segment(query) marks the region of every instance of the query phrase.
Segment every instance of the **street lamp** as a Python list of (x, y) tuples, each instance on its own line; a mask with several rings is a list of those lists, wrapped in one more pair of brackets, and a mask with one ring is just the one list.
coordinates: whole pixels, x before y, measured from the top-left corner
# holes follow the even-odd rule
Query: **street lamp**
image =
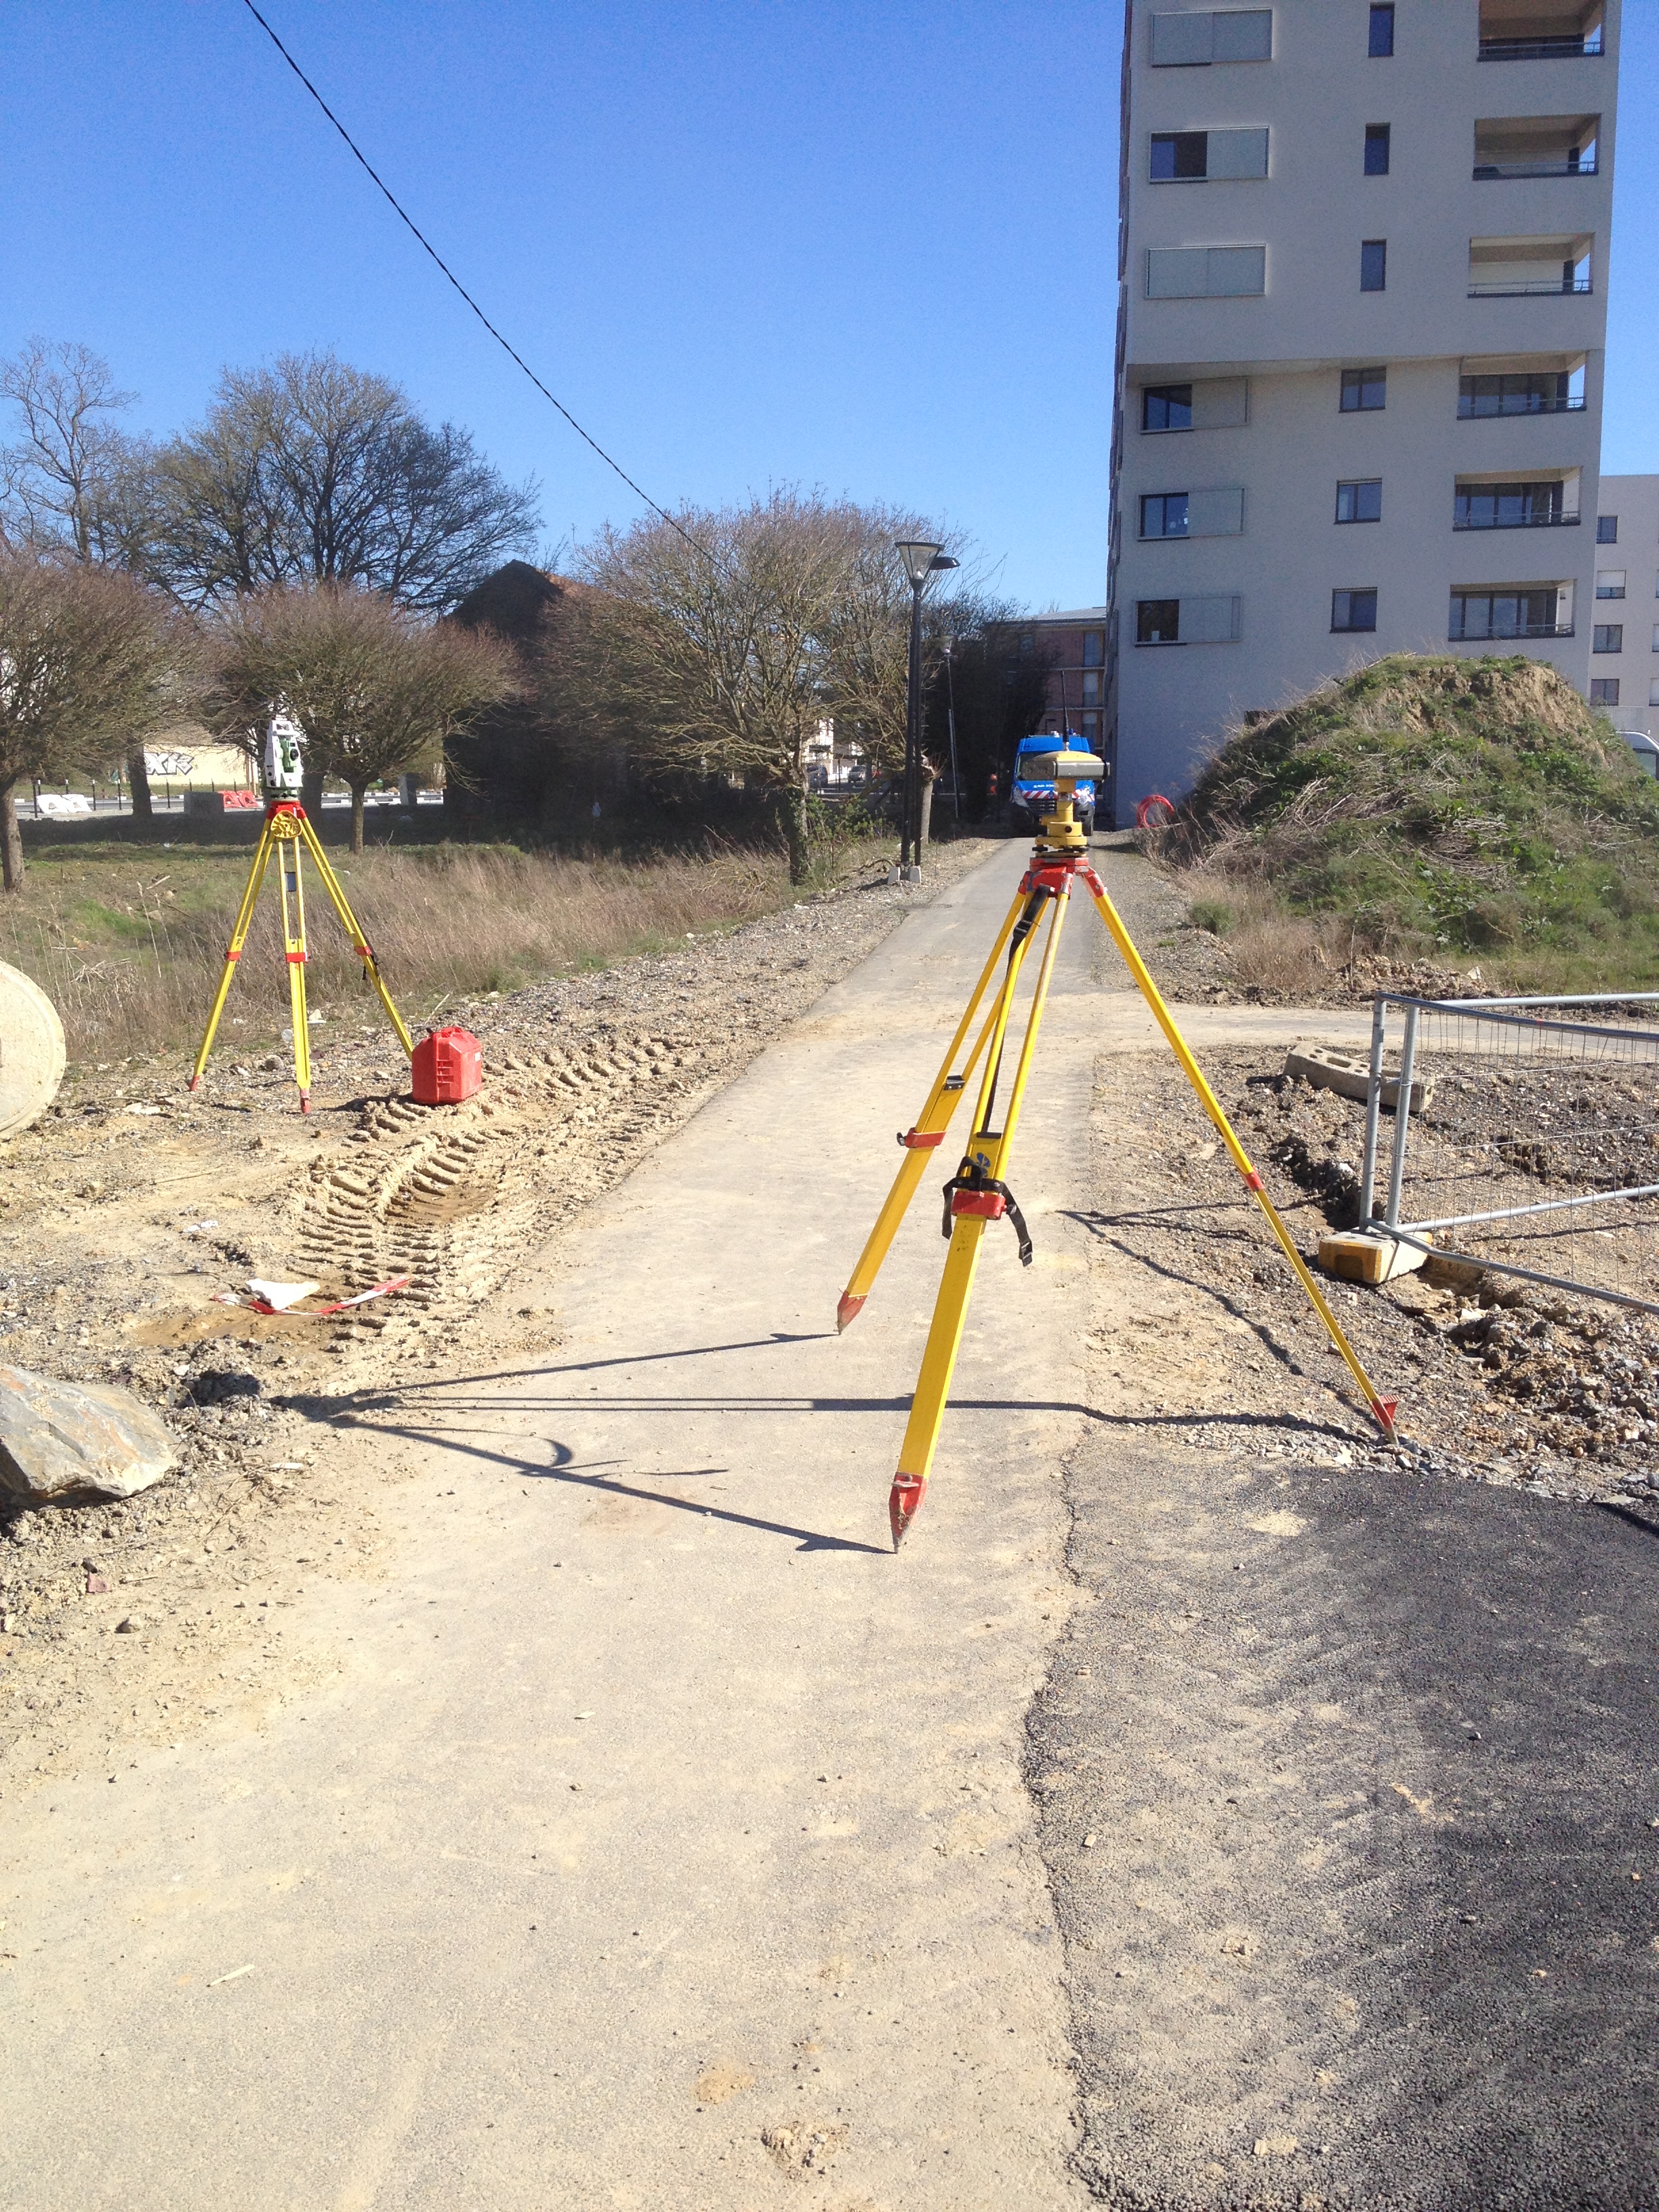
[(894, 545), (913, 592), (908, 648), (905, 761), (899, 874), (903, 881), (921, 880), (921, 604), (930, 574), (957, 568), (959, 563), (936, 543), (927, 541), (900, 541)]

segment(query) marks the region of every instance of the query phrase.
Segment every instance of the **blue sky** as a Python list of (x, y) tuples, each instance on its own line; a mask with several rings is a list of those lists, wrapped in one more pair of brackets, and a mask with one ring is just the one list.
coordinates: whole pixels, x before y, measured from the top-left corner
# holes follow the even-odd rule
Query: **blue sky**
[[(902, 9), (823, 0), (697, 0), (694, 6), (581, 0), (260, 0), (263, 9), (434, 242), (557, 394), (658, 501), (715, 503), (790, 480), (920, 507), (971, 534), (995, 566), (996, 587), (1031, 605), (1086, 604), (1104, 595), (1120, 11), (1109, 0), (916, 0)], [(7, 0), (0, 49), (6, 281), (0, 300), (0, 351), (33, 333), (84, 339), (142, 396), (133, 423), (164, 433), (198, 416), (221, 367), (317, 345), (397, 377), (426, 413), (465, 423), (507, 474), (538, 477), (550, 540), (629, 519), (635, 504), (465, 313), (235, 0)], [(1626, 9), (1606, 459), (1613, 470), (1659, 470), (1654, 382), (1659, 134), (1631, 127), (1659, 93), (1659, 4), (1637, 0)]]

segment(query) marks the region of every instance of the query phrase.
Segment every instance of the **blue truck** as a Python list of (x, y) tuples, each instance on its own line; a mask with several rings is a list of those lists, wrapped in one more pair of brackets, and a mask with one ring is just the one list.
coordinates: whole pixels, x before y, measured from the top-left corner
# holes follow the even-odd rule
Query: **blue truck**
[[(1011, 823), (1017, 830), (1036, 829), (1042, 817), (1052, 809), (1057, 796), (1054, 781), (1040, 781), (1023, 772), (1025, 762), (1031, 757), (1050, 757), (1059, 750), (1088, 751), (1090, 748), (1082, 737), (1069, 732), (1064, 735), (1048, 734), (1029, 737), (1020, 741), (1016, 750), (1009, 804)], [(1091, 780), (1078, 782), (1075, 790), (1075, 815), (1085, 836), (1093, 831), (1096, 805), (1096, 785)]]

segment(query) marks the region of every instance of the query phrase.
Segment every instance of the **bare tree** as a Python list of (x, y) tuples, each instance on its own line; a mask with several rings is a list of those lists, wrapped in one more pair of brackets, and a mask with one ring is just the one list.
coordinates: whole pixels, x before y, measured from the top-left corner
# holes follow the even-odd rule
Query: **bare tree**
[[(877, 635), (891, 603), (883, 567), (893, 564), (889, 516), (785, 488), (738, 509), (679, 511), (676, 522), (642, 521), (624, 534), (605, 532), (580, 563), (590, 590), (563, 615), (554, 701), (568, 724), (621, 746), (646, 767), (732, 775), (775, 795), (790, 852), (792, 881), (802, 881), (809, 864), (806, 799), (809, 746), (826, 719), (850, 710), (881, 757), (893, 726), (893, 653)], [(898, 743), (902, 748), (904, 666), (902, 639), (896, 663)]]
[(6, 891), (21, 890), (25, 872), (15, 787), (22, 778), (99, 773), (178, 708), (173, 684), (179, 656), (165, 606), (139, 581), (119, 571), (41, 555), (27, 548), (0, 549), (0, 848)]
[[(0, 395), (16, 409), (20, 434), (0, 452), (0, 529), (8, 542), (63, 554), (83, 564), (143, 568), (154, 532), (154, 486), (151, 446), (124, 431), (112, 418), (130, 406), (137, 395), (118, 388), (109, 364), (83, 344), (33, 337), (15, 358), (0, 364)], [(143, 743), (136, 744), (126, 763), (135, 813), (147, 817), (151, 811)]]
[(520, 683), (514, 655), (489, 632), (422, 623), (385, 597), (346, 584), (272, 587), (229, 605), (208, 631), (204, 718), (216, 733), (257, 754), (265, 722), (279, 702), (297, 719), (306, 735), (308, 769), (347, 782), (352, 796), (351, 850), (363, 850), (364, 799), (369, 783), (435, 763), (446, 741), (489, 707), (514, 696)]
[(281, 356), (272, 369), (226, 370), (204, 423), (161, 449), (155, 466), (159, 512), (149, 568), (184, 604), (207, 607), (274, 585), (323, 582), (362, 586), (423, 613), (442, 612), (505, 559), (529, 549), (538, 522), (535, 486), (512, 487), (477, 453), (468, 432), (422, 422), (396, 384), (342, 363), (331, 353)]

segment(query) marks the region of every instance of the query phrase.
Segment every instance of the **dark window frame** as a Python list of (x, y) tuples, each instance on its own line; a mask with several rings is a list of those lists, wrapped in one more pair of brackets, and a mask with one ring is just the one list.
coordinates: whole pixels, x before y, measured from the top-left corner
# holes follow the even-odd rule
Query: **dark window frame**
[[(1331, 633), (1341, 635), (1368, 635), (1376, 633), (1377, 624), (1378, 588), (1371, 587), (1334, 587), (1331, 597)], [(1361, 618), (1354, 619), (1357, 611)]]
[[(1170, 539), (1186, 540), (1189, 534), (1188, 490), (1140, 495), (1139, 508), (1139, 535), (1141, 539), (1155, 542)], [(1170, 527), (1169, 509), (1171, 501), (1180, 502), (1180, 527)], [(1159, 509), (1160, 527), (1155, 531), (1147, 529), (1148, 511), (1155, 506)]]
[(1368, 58), (1392, 58), (1395, 53), (1395, 7), (1392, 0), (1377, 0), (1370, 8), (1368, 32)]
[[(1364, 131), (1364, 173), (1367, 176), (1388, 176), (1390, 173), (1391, 147), (1391, 125), (1384, 123), (1366, 125)], [(1380, 161), (1374, 159), (1374, 152), (1380, 148)]]
[[(1136, 601), (1136, 643), (1138, 647), (1158, 645), (1176, 645), (1180, 643), (1180, 601), (1178, 598)], [(1174, 635), (1167, 636), (1150, 635), (1153, 629), (1161, 630), (1168, 624)]]
[(1597, 514), (1596, 541), (1598, 544), (1616, 544), (1618, 541), (1618, 530), (1619, 516), (1615, 514)]
[[(1141, 428), (1142, 434), (1164, 434), (1188, 431), (1193, 428), (1193, 386), (1191, 383), (1142, 387)], [(1183, 407), (1188, 419), (1183, 422), (1153, 422), (1150, 418), (1156, 405), (1163, 405), (1167, 410), (1173, 406)], [(1184, 402), (1176, 400), (1173, 396), (1183, 392), (1187, 394)]]
[(1616, 624), (1594, 624), (1592, 628), (1592, 654), (1622, 654), (1624, 648), (1623, 637), (1625, 626), (1622, 623)]
[[(1337, 525), (1346, 526), (1380, 521), (1382, 518), (1382, 479), (1340, 480), (1337, 486), (1336, 510), (1334, 519)], [(1374, 504), (1375, 513), (1355, 512), (1344, 514), (1344, 493), (1355, 495), (1348, 504), (1358, 509), (1368, 504)], [(1358, 495), (1374, 490), (1376, 494), (1375, 502), (1368, 502)]]
[(1362, 294), (1386, 293), (1388, 270), (1388, 241), (1384, 239), (1373, 239), (1361, 241), (1360, 289)]
[(1620, 703), (1620, 678), (1591, 678), (1589, 690), (1589, 703), (1594, 707), (1618, 707)]
[[(1348, 369), (1341, 372), (1340, 412), (1383, 411), (1387, 404), (1387, 367), (1383, 364), (1358, 369)], [(1364, 395), (1368, 392), (1380, 392), (1382, 397), (1368, 400)]]
[[(1180, 131), (1176, 132), (1155, 132), (1151, 135), (1150, 181), (1207, 181), (1207, 131)], [(1159, 149), (1164, 146), (1173, 149), (1170, 166), (1161, 173), (1159, 167)], [(1183, 156), (1190, 165), (1193, 147), (1197, 146), (1200, 166), (1182, 166)]]

